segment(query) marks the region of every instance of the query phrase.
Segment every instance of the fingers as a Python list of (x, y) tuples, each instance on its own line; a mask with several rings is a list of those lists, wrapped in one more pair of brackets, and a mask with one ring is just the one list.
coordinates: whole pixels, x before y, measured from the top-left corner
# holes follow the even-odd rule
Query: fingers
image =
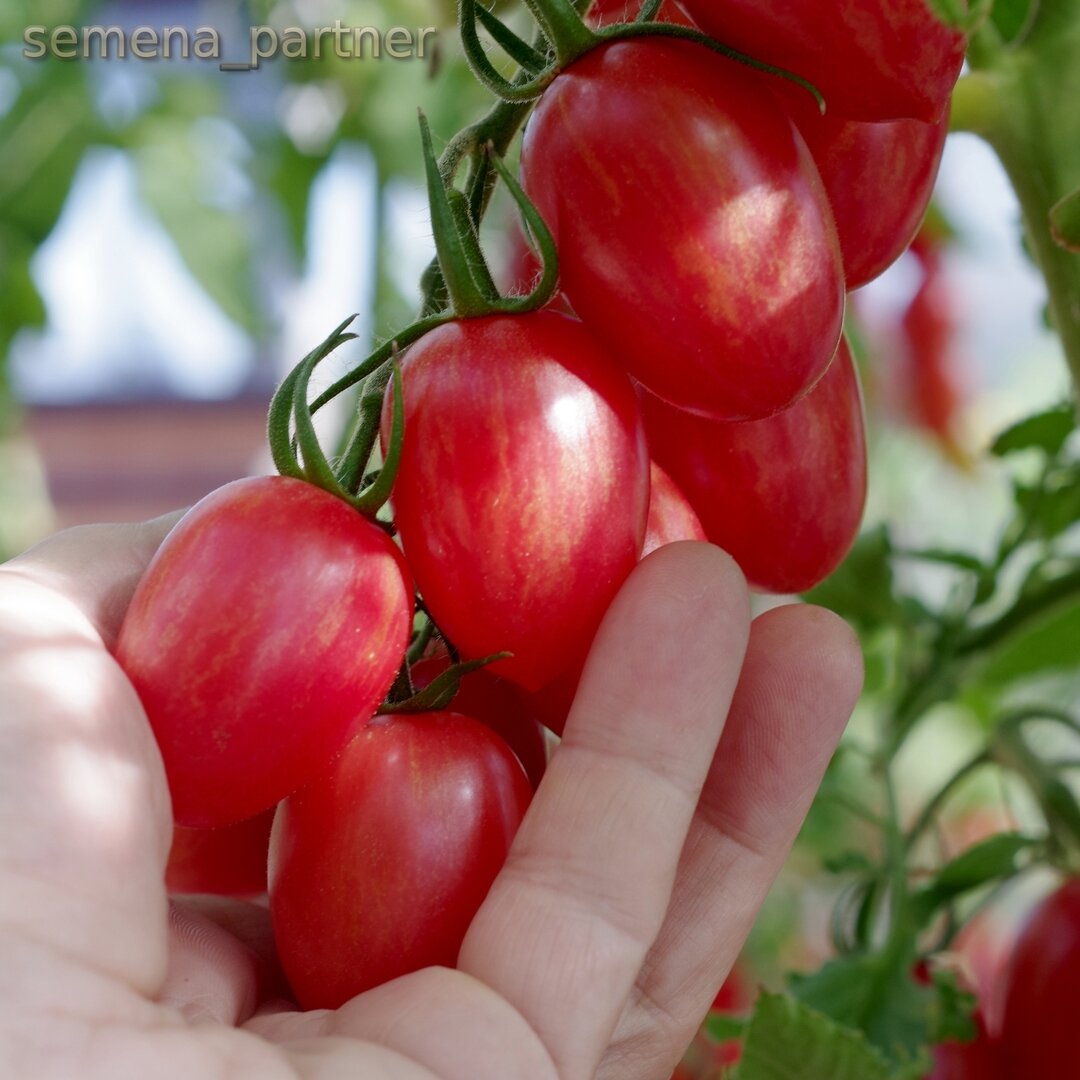
[(854, 635), (841, 620), (820, 608), (793, 605), (768, 612), (754, 621), (744, 667), (726, 726), (683, 852), (669, 913), (646, 962), (599, 1076), (667, 1077), (737, 957), (757, 913), (798, 832), (859, 693), (862, 677), (861, 657)]
[(114, 631), (134, 584), (170, 523), (161, 520), (146, 526), (107, 526), (68, 530), (0, 568), (0, 683), (5, 697), (0, 715), (0, 927), (40, 948), (125, 983), (143, 993), (154, 994), (164, 976), (166, 959), (164, 867), (170, 832), (168, 795), (159, 754), (135, 692), (101, 643)]
[(177, 511), (144, 523), (80, 526), (55, 534), (3, 566), (0, 570), (16, 571), (68, 598), (86, 617), (107, 648), (111, 649), (135, 587), (156, 549), (185, 511)]
[(681, 848), (734, 692), (748, 634), (748, 597), (740, 572), (726, 555), (709, 545), (685, 543), (662, 548), (641, 563), (617, 597), (598, 632), (565, 733), (507, 860), (463, 946), (458, 965), (507, 997), (541, 1037), (563, 1078), (591, 1077), (665, 914)]

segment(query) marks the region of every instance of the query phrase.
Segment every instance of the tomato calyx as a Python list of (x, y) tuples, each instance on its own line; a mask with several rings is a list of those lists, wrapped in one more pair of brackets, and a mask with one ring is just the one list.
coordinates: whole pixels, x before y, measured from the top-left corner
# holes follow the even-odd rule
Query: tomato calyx
[[(663, 0), (646, 0), (633, 21), (600, 28), (590, 26), (582, 16), (590, 0), (524, 0), (540, 27), (539, 38), (545, 47), (543, 51), (527, 43), (475, 0), (461, 0), (459, 29), (467, 61), (479, 81), (506, 103), (527, 103), (538, 97), (561, 71), (599, 45), (639, 36), (665, 36), (694, 41), (729, 59), (794, 82), (813, 95), (821, 112), (825, 112), (825, 100), (813, 83), (796, 73), (757, 59), (709, 36), (694, 26), (657, 19)], [(522, 68), (523, 78), (508, 80), (493, 66), (477, 32), (479, 22), (492, 38)]]
[[(315, 367), (344, 343), (358, 336), (345, 330), (357, 316), (349, 316), (290, 372), (274, 394), (268, 414), (268, 439), (274, 464), (280, 475), (306, 481), (341, 499), (381, 526), (386, 525), (375, 517), (389, 497), (399, 462), (404, 431), (400, 372), (396, 359), (400, 337), (388, 343), (310, 404), (308, 398), (310, 380)], [(320, 446), (312, 414), (333, 397), (366, 378), (356, 422), (336, 468)], [(379, 416), (386, 387), (393, 380), (391, 436), (381, 469), (371, 477), (364, 472), (378, 436)]]
[(499, 660), (509, 659), (514, 654), (504, 651), (481, 658), (452, 664), (419, 690), (413, 691), (411, 682), (408, 678), (408, 664), (404, 665), (390, 697), (392, 698), (400, 683), (408, 687), (410, 695), (402, 700), (390, 700), (381, 706), (380, 712), (388, 714), (401, 713), (435, 712), (445, 710), (457, 695), (463, 677)]
[(501, 297), (481, 248), (478, 231), (467, 197), (452, 184), (458, 163), (452, 161), (442, 166), (435, 156), (429, 127), (425, 116), (421, 111), (419, 116), (428, 193), (438, 264), (446, 296), (448, 318), (473, 318), (499, 314), (523, 314), (544, 306), (554, 294), (558, 280), (558, 263), (554, 240), (542, 217), (498, 155), (490, 140), (484, 145), (484, 153), (518, 205), (525, 225), (525, 232), (532, 242), (542, 267), (541, 276), (532, 291), (523, 296)]

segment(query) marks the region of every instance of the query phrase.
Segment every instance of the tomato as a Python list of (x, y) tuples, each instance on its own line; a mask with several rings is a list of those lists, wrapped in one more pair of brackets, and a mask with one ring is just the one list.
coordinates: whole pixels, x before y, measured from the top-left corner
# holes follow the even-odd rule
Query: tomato
[(1007, 1080), (1035, 1080), (1039, 1078), (1068, 1078), (1080, 1076), (1080, 1041), (1076, 1028), (1077, 1004), (1080, 1000), (1080, 877), (1066, 881), (1037, 908), (1019, 936), (1008, 967), (1001, 1034), (1002, 1056)]
[(664, 544), (684, 540), (706, 540), (705, 532), (692, 507), (665, 471), (654, 462), (650, 462), (650, 495), (645, 539), (642, 550), (642, 558)]
[[(972, 1041), (964, 1043), (952, 1041), (934, 1047), (934, 1069), (926, 1080), (1003, 1080), (999, 1050), (987, 1030), (981, 1014), (975, 1012), (976, 1034)], [(1019, 1073), (1016, 1080), (1022, 1080)]]
[[(535, 715), (528, 697), (516, 684), (481, 669), (464, 676), (452, 703), (453, 710), (477, 719), (497, 733), (513, 751), (523, 766), (533, 788), (537, 787), (546, 769), (548, 756), (546, 738), (540, 721)], [(444, 652), (420, 660), (411, 667), (411, 678), (415, 690), (421, 690), (450, 665), (450, 658)]]
[(687, 11), (709, 35), (760, 60), (792, 71), (811, 81), (825, 97), (829, 111), (839, 116), (867, 120), (914, 118), (933, 123), (941, 117), (961, 68), (966, 46), (964, 35), (943, 25), (926, 0), (773, 0), (682, 0)]
[(842, 342), (832, 366), (817, 386), (789, 410), (765, 420), (739, 423), (715, 422), (681, 412), (649, 395), (643, 395), (645, 424), (653, 457), (668, 471), (697, 514), (709, 539), (733, 555), (753, 587), (780, 593), (804, 592), (823, 579), (840, 563), (857, 534), (866, 494), (866, 446), (859, 381), (846, 342)]
[(453, 966), (467, 929), (501, 866), (532, 794), (523, 769), (506, 744), (485, 725), (458, 714), (442, 712), (378, 717), (362, 726), (325, 775), (281, 804), (271, 838), (269, 884), (271, 916), (280, 959), (298, 1002), (303, 1008), (337, 1007), (360, 992), (428, 965)]
[(466, 659), (509, 650), (514, 656), (489, 668), (533, 690), (583, 660), (604, 611), (637, 560), (644, 535), (648, 493), (648, 460), (634, 389), (578, 321), (547, 310), (521, 316), (494, 316), (446, 324), (425, 336), (407, 352), (402, 367), (405, 422), (403, 449), (393, 498), (397, 525), (414, 578), (435, 621)]
[(948, 114), (933, 124), (910, 119), (873, 123), (845, 119), (830, 112), (823, 117), (810, 95), (772, 80), (782, 103), (805, 140), (821, 176), (837, 226), (847, 290), (855, 289), (878, 276), (907, 249), (925, 216), (939, 168), (948, 129)]
[(255, 896), (266, 892), (269, 839), (274, 813), (272, 808), (252, 818), (232, 825), (212, 829), (175, 826), (165, 876), (167, 890), (174, 893), (206, 893), (228, 896)]
[(611, 43), (592, 50), (561, 73), (542, 95), (525, 131), (521, 169), (523, 184), (553, 232), (559, 252), (562, 289), (573, 308), (635, 378), (670, 403), (720, 420), (762, 417), (787, 407), (817, 380), (830, 362), (840, 334), (844, 289), (836, 231), (821, 182), (806, 147), (772, 96), (762, 90), (755, 74), (695, 43), (652, 38)]
[(137, 690), (162, 753), (177, 822), (184, 825), (227, 825), (266, 810), (316, 775), (339, 750), (354, 719), (372, 715), (395, 678), (411, 629), (412, 595), (403, 558), (387, 534), (341, 500), (306, 482), (277, 475), (238, 480), (213, 492), (189, 511), (161, 545), (137, 588), (119, 634), (115, 655)]
[(955, 350), (958, 329), (956, 298), (950, 286), (936, 242), (923, 238), (912, 248), (923, 270), (923, 277), (902, 319), (901, 327), (907, 348), (908, 405), (915, 421), (934, 436), (943, 450), (958, 464), (969, 464), (958, 435), (959, 422), (965, 395), (957, 370)]

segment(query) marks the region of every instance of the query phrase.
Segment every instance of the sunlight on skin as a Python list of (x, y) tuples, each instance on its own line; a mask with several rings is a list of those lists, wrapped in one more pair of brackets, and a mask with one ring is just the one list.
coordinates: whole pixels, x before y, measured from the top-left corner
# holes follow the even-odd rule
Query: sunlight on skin
[[(167, 910), (162, 874), (171, 824), (160, 758), (134, 692), (106, 650), (139, 570), (162, 534), (112, 527), (59, 538), (0, 577), (0, 944), (0, 1060), (36, 1080), (107, 1080), (154, 1075), (159, 1080), (335, 1080), (359, 1076), (404, 1080), (586, 1080), (604, 1057), (611, 1075), (664, 1080), (700, 1022), (799, 823), (857, 692), (857, 656), (838, 620), (807, 608), (770, 613), (773, 628), (739, 672), (746, 592), (731, 581), (727, 558), (704, 544), (674, 545), (645, 559), (618, 597), (583, 676), (582, 696), (515, 847), (514, 865), (471, 929), (461, 971), (427, 969), (361, 995), (336, 1012), (299, 1013), (282, 1004), (253, 906), (245, 905), (234, 937), (226, 909)], [(706, 776), (725, 709), (715, 695), (716, 677), (737, 690), (724, 737), (732, 773)], [(706, 812), (690, 813), (704, 781)], [(760, 647), (770, 648), (776, 667), (761, 664)], [(687, 825), (696, 839), (679, 855)]]

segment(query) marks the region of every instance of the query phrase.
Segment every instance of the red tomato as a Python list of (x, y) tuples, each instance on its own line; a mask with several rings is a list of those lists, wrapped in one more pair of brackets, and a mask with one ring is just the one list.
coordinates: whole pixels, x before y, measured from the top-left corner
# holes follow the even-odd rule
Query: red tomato
[(722, 420), (762, 417), (787, 407), (817, 380), (830, 362), (840, 333), (844, 287), (834, 223), (815, 166), (789, 120), (751, 72), (694, 43), (650, 37), (595, 48), (561, 73), (543, 94), (527, 126), (522, 149), (522, 182), (553, 232), (560, 255), (561, 286), (575, 311), (638, 380), (669, 403)]
[(212, 829), (175, 826), (165, 876), (167, 890), (174, 893), (207, 893), (226, 896), (251, 896), (266, 893), (269, 838), (274, 815), (273, 808), (253, 818), (231, 825)]
[(654, 462), (650, 462), (650, 496), (645, 539), (642, 550), (642, 558), (664, 544), (684, 540), (706, 540), (705, 532), (697, 516), (687, 500), (664, 470)]
[(965, 396), (957, 371), (955, 348), (958, 330), (956, 298), (951, 288), (939, 252), (923, 249), (917, 253), (925, 274), (902, 320), (901, 326), (907, 347), (907, 374), (909, 393), (909, 407), (916, 422), (931, 432), (948, 455), (962, 465), (967, 460), (958, 436), (958, 423)]
[[(481, 669), (464, 676), (452, 704), (453, 710), (479, 720), (498, 734), (514, 752), (524, 768), (534, 790), (538, 785), (547, 767), (547, 744), (542, 725), (535, 715), (527, 695), (517, 685)], [(414, 689), (421, 690), (451, 665), (446, 652), (421, 659), (411, 667), (410, 674)]]
[(648, 495), (648, 460), (634, 390), (578, 321), (546, 310), (523, 316), (479, 318), (443, 325), (411, 347), (402, 364), (405, 417), (404, 445), (394, 492), (395, 517), (410, 567), (432, 616), (465, 658), (477, 658), (506, 650), (515, 655), (489, 669), (534, 690), (583, 659), (604, 611), (637, 560), (643, 539)]
[[(981, 1015), (977, 1012), (975, 1016), (977, 1031), (974, 1039), (966, 1043), (951, 1041), (934, 1047), (934, 1069), (926, 1080), (999, 1080), (1002, 1076), (999, 1049), (989, 1035)], [(1029, 1074), (1017, 1074), (1017, 1080), (1022, 1080)], [(1063, 1074), (1045, 1074), (1049, 1077)], [(1037, 1076), (1033, 1072), (1032, 1080)]]
[(388, 535), (338, 498), (301, 480), (266, 475), (229, 483), (199, 502), (172, 531), (154, 557), (136, 591), (120, 632), (115, 654), (141, 697), (164, 760), (176, 822), (185, 825), (221, 825), (243, 820), (269, 808), (324, 769), (341, 746), (354, 719), (372, 715), (393, 681), (410, 634), (412, 599), (405, 562)]
[(1077, 1033), (1077, 1006), (1080, 1001), (1080, 877), (1067, 880), (1037, 908), (1019, 937), (1008, 968), (1001, 1040), (1005, 1075), (1011, 1080), (1063, 1080), (1080, 1076), (1080, 1040)]
[(337, 1007), (362, 991), (429, 965), (453, 966), (468, 927), (502, 865), (532, 793), (520, 764), (502, 740), (479, 721), (444, 712), (378, 717), (362, 726), (328, 773), (281, 804), (272, 832), (269, 876), (271, 916), (280, 959), (298, 1002), (303, 1008)]
[(783, 594), (806, 591), (833, 571), (847, 552), (858, 530), (866, 493), (866, 449), (859, 381), (845, 341), (826, 375), (806, 397), (778, 416), (753, 422), (721, 423), (683, 413), (650, 396), (643, 396), (645, 422), (652, 455), (669, 473), (696, 512), (709, 539), (730, 552), (754, 587)]
[(943, 25), (925, 0), (772, 0), (682, 0), (688, 13), (712, 37), (758, 59), (789, 70), (811, 81), (825, 97), (829, 111), (839, 116), (868, 120), (911, 118), (932, 122), (940, 119), (962, 66), (966, 45), (964, 35)]
[(873, 123), (845, 119), (830, 112), (822, 117), (813, 99), (806, 93), (773, 82), (783, 105), (804, 138), (819, 171), (834, 214), (842, 254), (846, 288), (850, 291), (877, 277), (907, 249), (925, 216), (940, 164), (948, 128), (948, 114), (934, 124), (910, 119)]

